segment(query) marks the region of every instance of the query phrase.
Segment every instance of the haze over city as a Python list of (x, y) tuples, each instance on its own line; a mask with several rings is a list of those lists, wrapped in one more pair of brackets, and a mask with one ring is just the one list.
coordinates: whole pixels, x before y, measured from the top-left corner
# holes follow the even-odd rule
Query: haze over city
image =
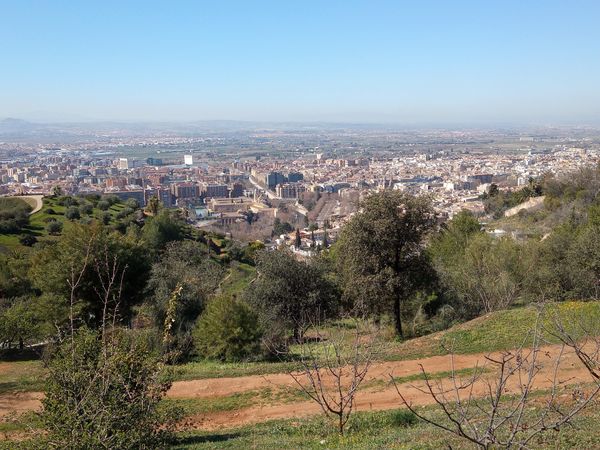
[(179, 121), (216, 120), (383, 123), (404, 124), (598, 124), (600, 120), (600, 59), (598, 54), (600, 5), (594, 1), (565, 2), (393, 1), (221, 2), (159, 1), (48, 2), (27, 0), (3, 3), (0, 21), (0, 39), (3, 45), (0, 79), (0, 116), (45, 122), (114, 121)]

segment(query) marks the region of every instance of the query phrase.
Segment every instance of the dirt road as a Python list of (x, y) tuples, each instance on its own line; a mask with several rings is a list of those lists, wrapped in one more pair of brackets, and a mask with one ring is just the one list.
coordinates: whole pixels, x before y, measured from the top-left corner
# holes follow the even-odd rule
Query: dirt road
[[(421, 364), (430, 375), (451, 370), (451, 359), (447, 356), (437, 356), (415, 360), (392, 362), (381, 362), (373, 365), (365, 382), (365, 389), (356, 396), (356, 411), (393, 409), (401, 406), (399, 397), (394, 387), (390, 382), (390, 376), (403, 377), (419, 374)], [(199, 414), (186, 418), (181, 427), (187, 429), (215, 429), (239, 426), (274, 419), (303, 417), (319, 413), (319, 405), (293, 397), (281, 400), (262, 401), (247, 407), (234, 411)], [(202, 399), (223, 397), (266, 389), (289, 390), (294, 388), (294, 382), (288, 374), (271, 374), (273, 375), (207, 379), (175, 382), (168, 393), (168, 397), (180, 399)], [(16, 411), (20, 412), (33, 409), (39, 409), (42, 393), (20, 393), (0, 395), (0, 417)], [(562, 357), (558, 373), (560, 380), (566, 383), (587, 383), (592, 380), (572, 351), (566, 351)], [(538, 362), (543, 366), (536, 380), (535, 389), (546, 389), (551, 388), (554, 363), (560, 352), (560, 346), (551, 346), (541, 349)], [(416, 405), (426, 405), (432, 403), (431, 397), (419, 391), (415, 386), (424, 386), (423, 381), (403, 382), (397, 386), (407, 399)], [(458, 355), (454, 357), (454, 370), (485, 366), (486, 362), (483, 353), (474, 355)], [(473, 392), (477, 397), (485, 394), (486, 385), (483, 381), (475, 385)], [(508, 393), (517, 391), (518, 386), (516, 378), (508, 387)], [(438, 380), (445, 384), (449, 382), (448, 377)], [(486, 373), (486, 377), (492, 377), (494, 373)]]

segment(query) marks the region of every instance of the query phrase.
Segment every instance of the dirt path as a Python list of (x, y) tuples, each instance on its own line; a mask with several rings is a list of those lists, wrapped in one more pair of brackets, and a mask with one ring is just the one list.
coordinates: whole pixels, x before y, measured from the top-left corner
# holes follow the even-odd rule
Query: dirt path
[[(420, 374), (420, 364), (430, 374), (451, 371), (451, 359), (447, 356), (436, 356), (417, 360), (392, 362), (381, 362), (373, 365), (365, 382), (366, 389), (358, 393), (356, 401), (356, 410), (382, 410), (400, 407), (400, 399), (394, 388), (389, 382), (389, 376), (402, 377)], [(288, 398), (287, 402), (283, 401), (262, 402), (236, 411), (200, 414), (186, 418), (181, 427), (187, 429), (218, 429), (256, 423), (272, 419), (303, 417), (319, 413), (319, 406), (310, 401), (293, 401)], [(175, 382), (168, 393), (169, 398), (189, 399), (216, 398), (265, 389), (286, 389), (294, 387), (294, 383), (288, 374), (271, 374), (273, 375), (207, 379)], [(14, 411), (20, 412), (33, 409), (39, 409), (42, 393), (20, 393), (0, 395), (0, 418)], [(572, 352), (567, 351), (563, 354), (559, 372), (561, 381), (570, 383), (591, 382), (590, 376)], [(543, 348), (539, 355), (539, 362), (544, 366), (536, 379), (536, 389), (548, 389), (551, 385), (553, 364), (560, 351), (560, 346), (551, 346)], [(433, 401), (429, 396), (418, 391), (414, 386), (424, 386), (421, 381), (399, 384), (400, 391), (415, 405), (427, 405)], [(485, 365), (484, 354), (458, 355), (454, 357), (454, 369), (458, 370)], [(474, 395), (484, 395), (486, 386), (483, 382), (474, 387)], [(508, 387), (515, 392), (518, 385), (514, 383)], [(442, 383), (447, 383), (449, 379), (443, 379)]]
[(18, 196), (15, 198), (20, 198), (22, 199), (32, 206), (32, 211), (28, 214), (31, 215), (41, 210), (43, 206), (43, 195), (27, 195), (25, 196)]

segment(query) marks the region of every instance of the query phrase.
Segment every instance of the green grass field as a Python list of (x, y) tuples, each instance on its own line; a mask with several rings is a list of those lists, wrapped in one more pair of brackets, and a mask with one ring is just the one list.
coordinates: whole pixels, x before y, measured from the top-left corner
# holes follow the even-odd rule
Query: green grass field
[[(34, 236), (39, 240), (54, 239), (48, 233), (46, 229), (49, 220), (53, 219), (63, 224), (63, 232), (71, 226), (72, 222), (66, 219), (64, 215), (67, 208), (57, 203), (57, 199), (52, 197), (45, 197), (43, 200), (43, 206), (41, 210), (30, 216), (29, 225), (23, 229), (22, 233), (18, 234), (0, 234), (0, 250), (10, 250), (21, 246), (19, 239), (21, 235), (30, 235)], [(116, 219), (116, 215), (126, 206), (120, 202), (111, 206), (108, 211), (112, 216), (114, 222)], [(97, 208), (94, 208), (89, 216), (92, 219), (100, 220), (103, 211)], [(51, 214), (52, 210), (55, 213)]]

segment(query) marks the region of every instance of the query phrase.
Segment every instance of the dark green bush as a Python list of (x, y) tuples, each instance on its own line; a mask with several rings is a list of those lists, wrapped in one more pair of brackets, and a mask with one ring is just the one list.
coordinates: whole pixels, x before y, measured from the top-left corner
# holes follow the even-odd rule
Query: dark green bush
[(248, 359), (260, 353), (260, 345), (262, 334), (257, 315), (253, 312), (247, 304), (233, 297), (217, 297), (209, 302), (198, 323), (194, 332), (194, 339), (197, 352), (203, 357), (225, 361), (236, 361)]

